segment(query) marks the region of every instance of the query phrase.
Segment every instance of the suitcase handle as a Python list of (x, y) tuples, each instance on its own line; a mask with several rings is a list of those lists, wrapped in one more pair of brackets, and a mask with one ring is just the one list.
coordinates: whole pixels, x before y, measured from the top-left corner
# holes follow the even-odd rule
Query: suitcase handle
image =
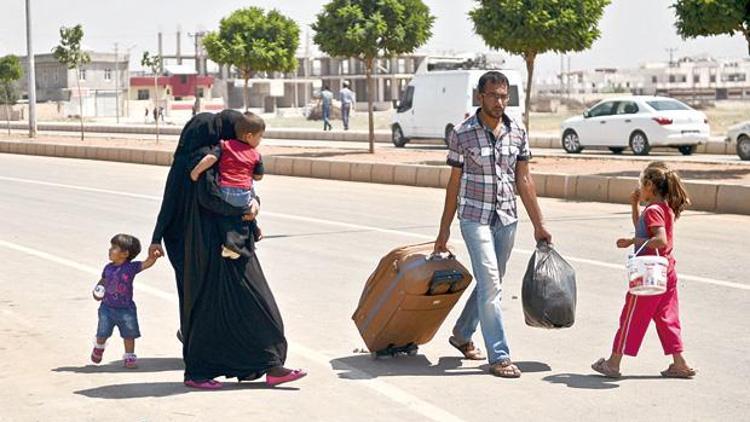
[(455, 259), (455, 255), (451, 252), (449, 251), (447, 252), (440, 252), (436, 253), (434, 252), (429, 255), (425, 258), (428, 261), (436, 260)]

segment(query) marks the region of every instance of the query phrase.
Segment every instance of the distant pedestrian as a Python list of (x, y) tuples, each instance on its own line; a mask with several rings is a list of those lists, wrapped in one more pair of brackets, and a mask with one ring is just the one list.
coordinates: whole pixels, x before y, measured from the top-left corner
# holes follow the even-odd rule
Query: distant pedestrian
[(159, 106), (159, 115), (161, 119), (162, 122), (166, 121), (165, 120), (165, 111), (164, 107)]
[(157, 122), (159, 117), (159, 111), (158, 107), (155, 106), (152, 113), (153, 114), (154, 122)]
[(142, 251), (138, 238), (125, 234), (118, 234), (111, 239), (111, 246), (109, 250), (109, 258), (111, 262), (105, 266), (101, 278), (94, 291), (94, 299), (101, 302), (98, 312), (98, 325), (96, 335), (96, 342), (91, 354), (91, 360), (95, 363), (101, 363), (107, 339), (113, 334), (114, 327), (117, 327), (124, 342), (125, 353), (123, 357), (123, 367), (130, 369), (137, 368), (137, 358), (134, 353), (135, 339), (140, 337), (136, 306), (133, 300), (133, 282), (136, 274), (151, 267), (159, 256), (151, 250), (146, 260), (142, 262), (132, 260)]
[(321, 102), (323, 125), (324, 131), (331, 130), (333, 127), (330, 122), (330, 117), (332, 105), (333, 98), (333, 94), (330, 90), (328, 86), (323, 86), (321, 93)]
[[(621, 377), (620, 366), (623, 355), (636, 356), (652, 319), (653, 320), (665, 354), (673, 356), (673, 363), (660, 374), (668, 378), (692, 378), (697, 373), (687, 363), (682, 354), (683, 350), (677, 291), (677, 276), (673, 254), (674, 237), (673, 232), (674, 223), (686, 206), (691, 203), (679, 175), (661, 162), (650, 163), (642, 173), (640, 179), (640, 188), (631, 194), (631, 214), (635, 227), (635, 237), (618, 239), (616, 243), (619, 248), (634, 247), (637, 254), (639, 249), (644, 248), (643, 255), (658, 255), (668, 259), (666, 293), (650, 296), (636, 296), (627, 292), (626, 301), (621, 313), (620, 322), (609, 359), (601, 358), (592, 365), (592, 369), (607, 377), (616, 378)], [(647, 203), (645, 209), (640, 213), (639, 202)]]
[(148, 107), (145, 107), (145, 112), (144, 123), (148, 123), (149, 119), (149, 111)]
[(349, 88), (349, 82), (345, 81), (343, 84), (343, 87), (340, 92), (341, 110), (344, 129), (347, 130), (349, 129), (350, 114), (354, 105), (356, 101), (356, 97), (354, 92)]

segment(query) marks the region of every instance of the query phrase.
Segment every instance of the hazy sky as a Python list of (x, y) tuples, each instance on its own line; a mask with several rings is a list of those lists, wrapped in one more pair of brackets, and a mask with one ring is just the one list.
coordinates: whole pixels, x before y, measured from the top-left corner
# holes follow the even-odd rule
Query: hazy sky
[[(313, 21), (325, 2), (321, 0), (256, 0), (252, 1), (220, 0), (209, 1), (185, 0), (31, 0), (34, 37), (34, 50), (38, 53), (49, 52), (58, 41), (58, 28), (83, 23), (85, 34), (84, 41), (85, 47), (98, 51), (113, 51), (115, 42), (119, 42), (121, 50), (134, 45), (131, 62), (134, 68), (140, 67), (137, 63), (143, 50), (156, 51), (158, 31), (163, 30), (165, 54), (174, 52), (176, 30), (179, 24), (183, 31), (182, 52), (193, 52), (193, 43), (186, 33), (201, 29), (210, 30), (216, 29), (221, 18), (236, 9), (253, 5), (267, 8), (274, 7), (297, 21), (304, 29)], [(678, 48), (676, 56), (702, 54), (708, 54), (719, 57), (748, 57), (747, 43), (742, 36), (723, 36), (684, 41), (675, 34), (672, 0), (613, 0), (606, 10), (600, 25), (602, 36), (589, 51), (572, 55), (571, 66), (573, 70), (598, 67), (634, 67), (643, 62), (668, 59), (667, 48)], [(481, 39), (475, 35), (467, 14), (477, 3), (471, 0), (424, 0), (437, 18), (433, 27), (433, 36), (422, 50), (427, 52), (458, 51), (480, 52), (488, 49)], [(9, 53), (25, 55), (25, 0), (2, 0), (3, 24), (0, 28), (0, 56)], [(536, 71), (538, 76), (548, 76), (559, 70), (560, 57), (551, 53), (538, 57)], [(523, 68), (523, 62), (517, 57), (510, 56), (508, 63), (512, 67)]]

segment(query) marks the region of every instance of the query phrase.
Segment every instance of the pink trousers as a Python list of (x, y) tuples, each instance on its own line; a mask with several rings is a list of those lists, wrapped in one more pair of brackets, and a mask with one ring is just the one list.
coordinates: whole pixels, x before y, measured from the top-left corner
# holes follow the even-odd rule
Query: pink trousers
[(665, 354), (669, 355), (683, 352), (679, 315), (678, 298), (676, 286), (676, 280), (673, 280), (664, 294), (653, 296), (636, 296), (629, 293), (626, 296), (626, 302), (621, 314), (619, 327), (614, 340), (613, 353), (636, 356), (642, 343), (644, 337), (651, 320), (653, 320)]

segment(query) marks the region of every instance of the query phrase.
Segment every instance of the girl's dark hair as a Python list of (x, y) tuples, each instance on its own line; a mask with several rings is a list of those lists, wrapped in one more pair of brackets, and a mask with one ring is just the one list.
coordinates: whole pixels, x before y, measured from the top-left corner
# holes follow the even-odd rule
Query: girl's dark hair
[(126, 234), (116, 234), (111, 240), (111, 244), (118, 247), (121, 250), (128, 252), (128, 256), (127, 261), (130, 261), (136, 257), (141, 251), (141, 247), (140, 242), (136, 237)]
[(655, 162), (648, 165), (644, 171), (641, 178), (644, 185), (648, 180), (654, 187), (655, 192), (662, 196), (666, 201), (675, 214), (675, 219), (679, 218), (682, 211), (691, 204), (689, 196), (679, 176), (675, 171), (668, 168), (664, 162)]

